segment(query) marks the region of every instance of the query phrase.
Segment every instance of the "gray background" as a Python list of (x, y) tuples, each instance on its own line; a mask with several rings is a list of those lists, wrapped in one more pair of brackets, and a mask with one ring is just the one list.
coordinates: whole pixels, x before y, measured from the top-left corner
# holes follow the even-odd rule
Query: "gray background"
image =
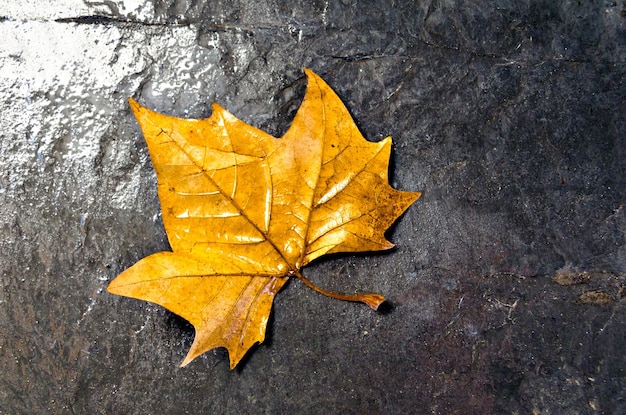
[[(227, 413), (626, 414), (625, 248), (626, 218), (626, 6), (624, 1), (257, 1), (90, 1), (66, 0), (53, 2), (18, 0), (0, 4), (0, 368), (0, 414), (43, 413)], [(126, 101), (130, 95), (148, 107), (177, 117), (208, 117), (214, 100), (242, 119), (279, 137), (285, 132), (303, 97), (305, 82), (301, 67), (314, 69), (340, 94), (368, 140), (394, 136), (392, 183), (398, 189), (425, 192), (388, 234), (398, 247), (391, 253), (332, 257), (309, 266), (304, 273), (321, 286), (341, 292), (372, 291), (386, 295), (395, 307), (387, 315), (370, 311), (367, 307), (324, 298), (295, 279), (277, 296), (266, 343), (254, 349), (236, 370), (230, 373), (225, 350), (213, 350), (183, 369), (178, 367), (193, 339), (192, 326), (156, 305), (106, 294), (107, 282), (140, 258), (169, 247), (161, 222), (155, 177), (143, 139)]]

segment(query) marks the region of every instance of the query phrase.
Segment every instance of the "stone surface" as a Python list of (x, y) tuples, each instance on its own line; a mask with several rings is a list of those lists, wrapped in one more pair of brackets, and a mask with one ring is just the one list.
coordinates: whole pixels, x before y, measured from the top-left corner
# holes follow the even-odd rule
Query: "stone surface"
[[(624, 2), (472, 1), (177, 1), (157, 0), (36, 2), (20, 0), (0, 4), (0, 367), (0, 413), (430, 413), (435, 414), (546, 413), (626, 413), (626, 293), (626, 6)], [(169, 248), (160, 218), (155, 178), (145, 145), (125, 99), (131, 95), (150, 108), (176, 116), (207, 117), (215, 100), (240, 118), (277, 136), (285, 132), (305, 90), (301, 66), (314, 69), (339, 93), (370, 141), (394, 136), (393, 184), (396, 188), (425, 192), (389, 234), (398, 249), (386, 254), (335, 257), (309, 266), (305, 275), (323, 287), (347, 293), (356, 289), (381, 292), (395, 305), (389, 314), (372, 313), (367, 307), (326, 299), (293, 280), (277, 297), (267, 342), (252, 351), (238, 370), (230, 372), (224, 350), (211, 351), (182, 370), (178, 366), (193, 338), (190, 325), (155, 305), (106, 294), (107, 282), (144, 255)]]

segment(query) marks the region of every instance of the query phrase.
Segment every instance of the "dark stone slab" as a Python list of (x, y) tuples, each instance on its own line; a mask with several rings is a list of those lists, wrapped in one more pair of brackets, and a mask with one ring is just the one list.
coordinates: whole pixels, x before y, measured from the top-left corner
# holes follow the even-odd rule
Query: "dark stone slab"
[[(0, 366), (0, 413), (429, 413), (440, 414), (561, 413), (626, 413), (625, 295), (626, 261), (626, 64), (624, 2), (558, 2), (542, 1), (452, 2), (418, 1), (253, 2), (243, 1), (156, 1), (146, 4), (144, 13), (106, 5), (86, 16), (67, 15), (41, 23), (0, 18), (0, 28), (17, 32), (44, 25), (60, 36), (94, 38), (93, 49), (115, 51), (101, 69), (123, 73), (110, 85), (94, 83), (81, 67), (58, 69), (74, 74), (72, 81), (59, 80), (22, 90), (18, 74), (3, 78), (0, 202)], [(306, 268), (307, 277), (326, 288), (342, 292), (369, 291), (386, 294), (394, 308), (386, 314), (319, 296), (295, 280), (277, 296), (266, 342), (252, 351), (238, 369), (230, 373), (225, 350), (213, 350), (183, 369), (178, 367), (194, 336), (189, 324), (156, 305), (106, 294), (106, 283), (140, 258), (168, 247), (159, 212), (156, 183), (146, 148), (125, 101), (131, 95), (150, 108), (177, 116), (206, 117), (214, 100), (245, 121), (278, 136), (286, 131), (304, 92), (303, 66), (315, 70), (340, 94), (368, 140), (394, 136), (392, 180), (395, 187), (425, 193), (389, 233), (398, 248), (385, 254), (334, 257)], [(91, 151), (81, 152), (81, 122), (99, 128)], [(37, 58), (24, 53), (0, 55), (20, 68)], [(113, 44), (95, 39), (113, 33)], [(32, 116), (15, 114), (16, 105)]]

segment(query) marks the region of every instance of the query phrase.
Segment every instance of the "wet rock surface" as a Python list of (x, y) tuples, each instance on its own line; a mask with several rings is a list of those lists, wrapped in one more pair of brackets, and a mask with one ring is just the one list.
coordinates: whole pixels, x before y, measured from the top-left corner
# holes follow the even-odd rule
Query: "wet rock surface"
[[(22, 1), (0, 6), (0, 272), (0, 413), (431, 413), (435, 414), (544, 413), (626, 413), (626, 309), (626, 179), (626, 5), (622, 2), (499, 1), (495, 3), (420, 1), (384, 2), (116, 1), (98, 3), (65, 0), (53, 6)], [(306, 276), (321, 286), (341, 292), (370, 291), (385, 294), (394, 306), (388, 314), (375, 313), (363, 306), (327, 299), (294, 280), (277, 296), (266, 342), (252, 351), (238, 369), (230, 373), (225, 350), (213, 350), (183, 369), (178, 367), (193, 338), (192, 326), (156, 305), (106, 294), (107, 282), (140, 258), (169, 247), (161, 221), (154, 174), (142, 136), (125, 100), (131, 96), (152, 109), (172, 115), (197, 118), (210, 116), (210, 103), (216, 101), (243, 120), (278, 136), (285, 132), (302, 99), (305, 83), (301, 67), (314, 69), (339, 93), (368, 140), (394, 136), (392, 184), (399, 189), (425, 192), (388, 234), (398, 247), (391, 253), (333, 257), (306, 268)]]

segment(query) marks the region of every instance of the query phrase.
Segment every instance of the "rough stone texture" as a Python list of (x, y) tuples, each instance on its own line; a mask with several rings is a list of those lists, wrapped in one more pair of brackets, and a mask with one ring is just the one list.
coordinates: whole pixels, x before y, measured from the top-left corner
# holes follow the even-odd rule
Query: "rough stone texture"
[[(158, 0), (33, 2), (17, 0), (0, 4), (0, 368), (0, 413), (116, 414), (121, 413), (262, 413), (600, 414), (626, 413), (626, 235), (626, 6), (624, 1), (499, 0), (495, 1), (194, 1)], [(191, 326), (156, 305), (106, 294), (106, 283), (138, 259), (169, 247), (160, 218), (155, 178), (143, 139), (125, 101), (131, 95), (150, 108), (180, 117), (207, 117), (215, 100), (244, 120), (277, 136), (285, 132), (305, 90), (302, 66), (313, 68), (340, 94), (368, 139), (394, 136), (393, 184), (396, 188), (425, 192), (389, 235), (398, 248), (390, 254), (333, 257), (307, 268), (305, 275), (322, 286), (339, 291), (367, 290), (385, 294), (395, 306), (389, 314), (375, 314), (365, 307), (327, 299), (293, 280), (277, 297), (266, 343), (253, 350), (238, 370), (230, 372), (224, 350), (211, 351), (184, 369), (177, 367), (194, 337)]]

